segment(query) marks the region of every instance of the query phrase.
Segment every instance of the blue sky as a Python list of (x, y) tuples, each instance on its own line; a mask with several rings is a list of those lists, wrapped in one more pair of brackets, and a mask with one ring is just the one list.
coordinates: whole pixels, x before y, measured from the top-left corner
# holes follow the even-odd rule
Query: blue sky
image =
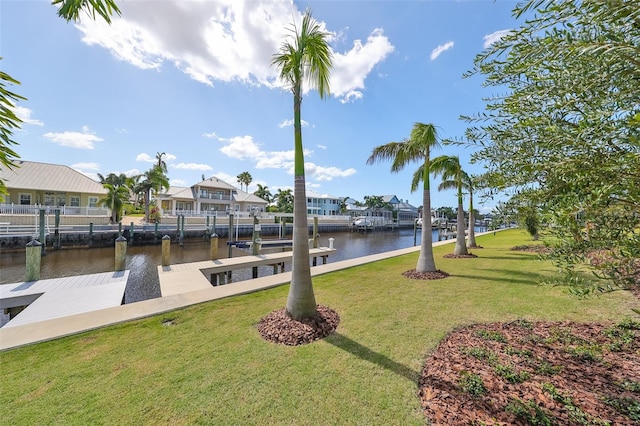
[[(269, 62), (283, 40), (292, 21), (298, 22), (307, 6), (331, 35), (330, 43), (334, 56), (330, 98), (321, 100), (315, 90), (305, 94), (302, 106), (307, 189), (334, 196), (349, 196), (361, 200), (367, 195), (395, 195), (418, 207), (422, 204), (421, 191), (410, 193), (411, 176), (418, 164), (410, 165), (402, 172), (391, 175), (388, 161), (367, 166), (366, 160), (376, 146), (408, 137), (414, 122), (434, 123), (443, 139), (461, 137), (467, 125), (458, 116), (482, 112), (489, 89), (483, 89), (481, 75), (465, 79), (462, 74), (472, 68), (474, 56), (517, 24), (511, 14), (515, 1), (243, 1), (233, 0), (189, 1), (118, 1), (123, 14), (110, 25), (84, 17), (80, 23), (67, 23), (56, 16), (56, 8), (46, 1), (0, 0), (0, 67), (22, 84), (10, 89), (29, 99), (18, 104), (17, 112), (25, 122), (22, 129), (15, 132), (16, 149), (23, 160), (65, 164), (95, 178), (98, 173), (140, 174), (151, 167), (157, 152), (165, 152), (171, 184), (187, 187), (213, 175), (239, 187), (236, 176), (247, 170), (254, 179), (248, 190), (253, 193), (258, 183), (268, 186), (272, 193), (293, 187), (293, 113), (291, 92), (282, 89)], [(464, 168), (471, 173), (482, 173), (482, 166), (468, 164), (471, 148), (446, 146), (432, 154), (460, 155)], [(432, 191), (432, 207), (456, 206), (455, 193)], [(489, 202), (479, 210), (488, 211), (495, 203)]]

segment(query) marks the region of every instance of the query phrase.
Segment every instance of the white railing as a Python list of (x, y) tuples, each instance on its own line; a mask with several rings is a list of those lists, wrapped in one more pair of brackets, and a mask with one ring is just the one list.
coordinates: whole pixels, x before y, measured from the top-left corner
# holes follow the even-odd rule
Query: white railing
[(87, 207), (65, 206), (26, 205), (17, 205), (12, 203), (10, 204), (0, 204), (0, 214), (13, 215), (24, 215), (39, 214), (40, 210), (44, 209), (46, 214), (54, 214), (56, 210), (59, 210), (61, 215), (107, 216), (111, 214), (109, 208), (99, 207)]

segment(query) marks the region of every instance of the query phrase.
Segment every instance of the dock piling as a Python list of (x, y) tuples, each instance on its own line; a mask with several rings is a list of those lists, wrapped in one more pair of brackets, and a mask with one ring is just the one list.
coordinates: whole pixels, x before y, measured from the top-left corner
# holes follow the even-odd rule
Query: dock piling
[(34, 239), (26, 245), (26, 282), (35, 281), (40, 280), (41, 258), (41, 243)]
[(126, 268), (126, 259), (127, 243), (127, 239), (123, 236), (119, 236), (115, 241), (115, 271), (124, 271)]
[(171, 237), (168, 235), (164, 235), (162, 238), (162, 266), (169, 266), (170, 256), (170, 249)]

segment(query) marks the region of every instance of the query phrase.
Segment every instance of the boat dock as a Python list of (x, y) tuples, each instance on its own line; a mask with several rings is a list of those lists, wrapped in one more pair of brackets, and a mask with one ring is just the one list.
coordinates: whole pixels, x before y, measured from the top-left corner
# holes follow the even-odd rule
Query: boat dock
[[(274, 267), (274, 276), (279, 269), (284, 272), (284, 263), (291, 260), (293, 254), (292, 251), (248, 256), (178, 264), (166, 266), (158, 266), (158, 273), (162, 297), (193, 291), (206, 289), (219, 284), (224, 284), (226, 275), (235, 270), (245, 269), (268, 265)], [(327, 263), (328, 256), (337, 250), (333, 248), (320, 247), (322, 248), (309, 249), (309, 258), (321, 257), (323, 265)]]
[(12, 313), (12, 318), (2, 328), (7, 328), (44, 321), (121, 305), (130, 271), (120, 271), (41, 280), (0, 285), (0, 308)]

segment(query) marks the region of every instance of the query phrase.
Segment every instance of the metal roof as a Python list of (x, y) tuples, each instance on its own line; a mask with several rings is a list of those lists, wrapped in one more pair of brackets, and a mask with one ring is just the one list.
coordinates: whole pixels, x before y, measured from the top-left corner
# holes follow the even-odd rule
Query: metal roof
[(27, 189), (39, 191), (61, 192), (84, 193), (98, 194), (103, 195), (107, 193), (106, 189), (101, 184), (85, 175), (67, 166), (19, 160), (13, 162), (16, 166), (12, 170), (5, 167), (0, 169), (0, 177), (5, 183), (8, 189)]

